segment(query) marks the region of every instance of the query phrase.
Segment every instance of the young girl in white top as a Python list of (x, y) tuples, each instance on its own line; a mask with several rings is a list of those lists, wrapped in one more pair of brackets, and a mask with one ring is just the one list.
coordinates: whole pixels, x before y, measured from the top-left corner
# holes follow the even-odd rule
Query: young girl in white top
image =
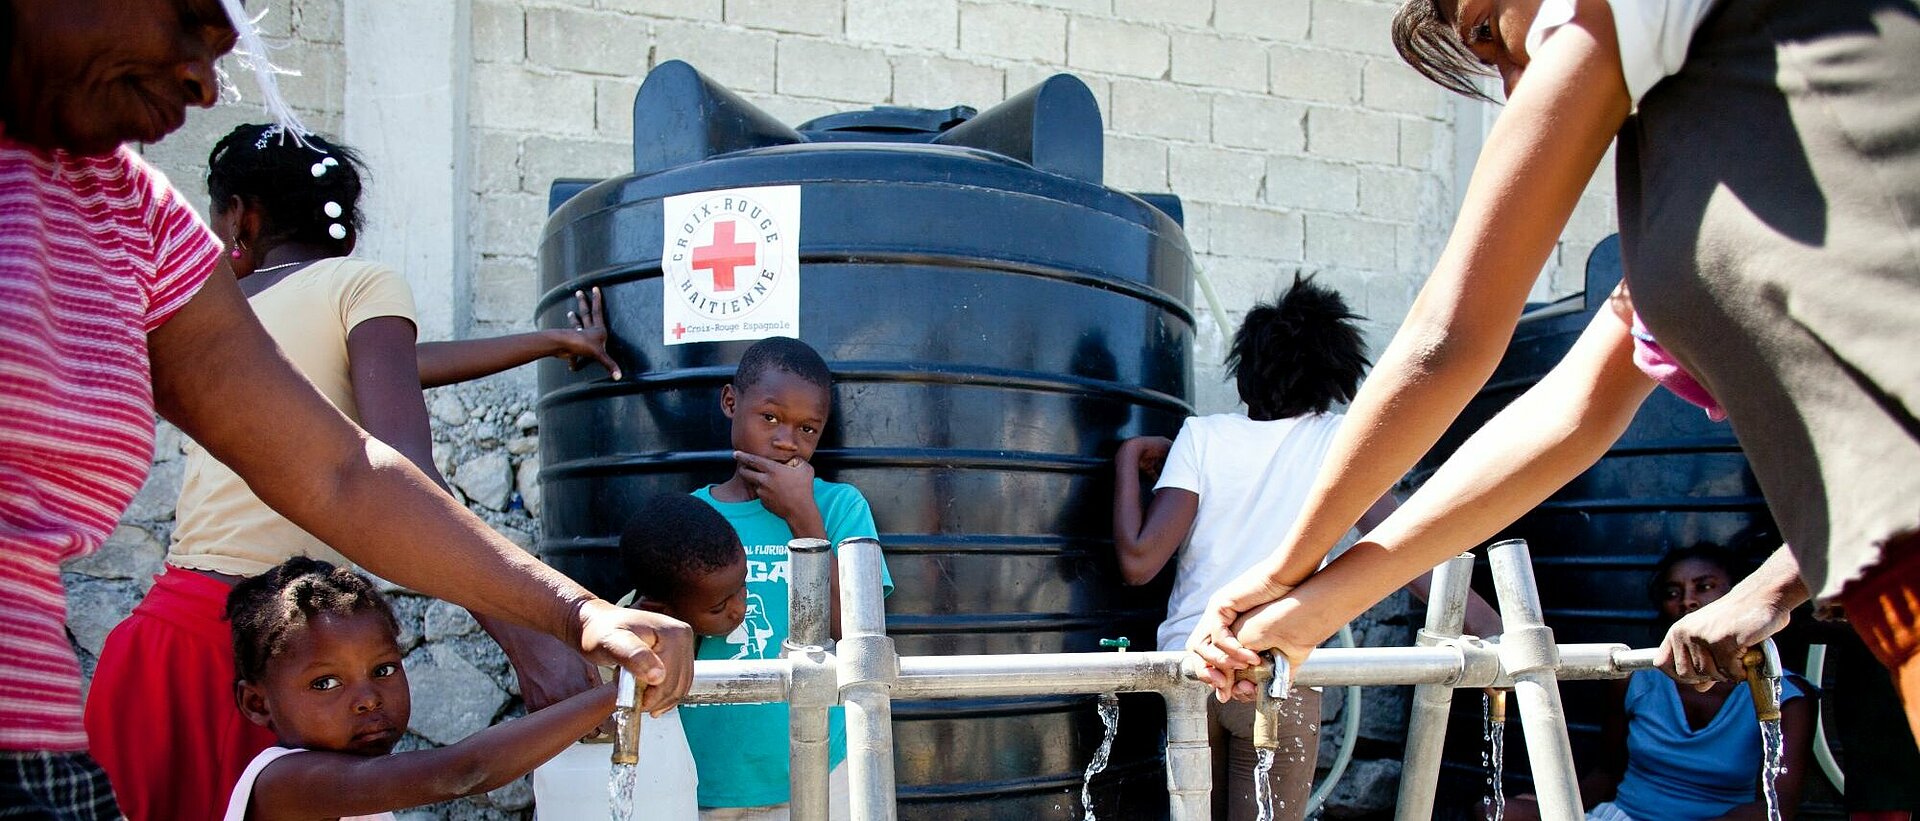
[(279, 743), (258, 755), (235, 783), (225, 821), (390, 819), (393, 811), (490, 791), (527, 773), (600, 725), (613, 712), (613, 685), (598, 687), (522, 718), (494, 725), (448, 747), (391, 753), (410, 721), (410, 694), (397, 640), (399, 626), (389, 605), (364, 576), (322, 561), (297, 557), (234, 586), (228, 601), (237, 665), (236, 699), (248, 719), (271, 730)]
[[(1351, 398), (1368, 364), (1356, 316), (1336, 291), (1297, 279), (1286, 295), (1251, 310), (1235, 336), (1227, 361), (1247, 411), (1188, 418), (1175, 440), (1145, 436), (1123, 442), (1116, 458), (1115, 539), (1124, 581), (1140, 585), (1152, 580), (1177, 553), (1178, 562), (1167, 618), (1158, 631), (1159, 649), (1182, 648), (1214, 590), (1264, 560), (1296, 519), (1342, 418), (1330, 408)], [(1281, 713), (1290, 720), (1270, 774), (1275, 808), (1279, 818), (1299, 818), (1304, 813), (1317, 757), (1320, 693), (1301, 686)], [(1256, 818), (1252, 704), (1236, 702), (1214, 706), (1214, 756), (1226, 764), (1226, 780), (1215, 785), (1215, 817), (1237, 821)], [(1499, 618), (1477, 595), (1469, 601), (1468, 633), (1490, 635), (1500, 632)], [(1360, 523), (1363, 531), (1395, 508), (1394, 498), (1386, 494)], [(1140, 475), (1158, 474), (1153, 498), (1142, 514)], [(1411, 587), (1424, 599), (1425, 577)]]

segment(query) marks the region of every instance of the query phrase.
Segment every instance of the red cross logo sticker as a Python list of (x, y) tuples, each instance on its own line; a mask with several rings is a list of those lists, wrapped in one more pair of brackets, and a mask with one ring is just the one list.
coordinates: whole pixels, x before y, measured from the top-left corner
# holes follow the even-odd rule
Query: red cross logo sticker
[(682, 339), (687, 330), (682, 323), (675, 323), (675, 326), (671, 329), (675, 339)]
[(749, 267), (756, 264), (757, 256), (755, 243), (750, 239), (745, 242), (735, 242), (736, 223), (732, 221), (715, 221), (713, 229), (713, 238), (710, 244), (693, 248), (691, 267), (696, 270), (707, 269), (712, 274), (713, 290), (717, 292), (727, 292), (735, 290), (735, 269), (742, 267)]

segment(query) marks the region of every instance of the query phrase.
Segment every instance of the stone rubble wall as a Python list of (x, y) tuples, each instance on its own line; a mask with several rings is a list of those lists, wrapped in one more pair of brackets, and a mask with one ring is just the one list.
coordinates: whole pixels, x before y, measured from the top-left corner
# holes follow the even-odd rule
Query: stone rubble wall
[[(681, 58), (787, 122), (874, 105), (989, 107), (1059, 72), (1086, 80), (1107, 120), (1106, 178), (1115, 189), (1181, 195), (1191, 247), (1220, 297), (1227, 329), (1302, 272), (1334, 285), (1362, 315), (1376, 354), (1399, 323), (1446, 240), (1487, 109), (1458, 103), (1402, 66), (1386, 39), (1393, 3), (1382, 0), (454, 0), (470, 8), (470, 61), (459, 69), (469, 97), (467, 250), (451, 275), (466, 307), (453, 326), (458, 337), (529, 330), (536, 291), (535, 254), (553, 178), (613, 176), (629, 166), (632, 98), (648, 69)], [(539, 502), (530, 369), (429, 392), (437, 466), (471, 509), (518, 544), (535, 543)], [(446, 742), (521, 710), (514, 679), (495, 645), (457, 608), (397, 590), (410, 678), (419, 697), (406, 747)], [(179, 433), (162, 424), (153, 475), (103, 551), (67, 566), (71, 632), (89, 674), (103, 638), (143, 594), (165, 551), (181, 472)], [(348, 41), (346, 0), (256, 0), (265, 34), (283, 44), (275, 62), (301, 72), (281, 86), (290, 102), (314, 128), (340, 135), (349, 116), (346, 78), (356, 46)], [(1399, 765), (1389, 757), (1404, 736), (1405, 690), (1367, 689), (1362, 751), (1329, 807), (1329, 817), (1366, 817), (1390, 802)], [(245, 102), (192, 113), (182, 131), (141, 151), (203, 209), (206, 151), (234, 124), (262, 119), (249, 78), (235, 71)], [(1535, 291), (1545, 299), (1577, 291), (1586, 250), (1613, 229), (1611, 163), (1597, 174)], [(1195, 386), (1200, 412), (1228, 411), (1238, 403), (1220, 363), (1228, 340), (1198, 293)], [(489, 795), (408, 813), (403, 818), (530, 819), (531, 792), (524, 779)], [(1364, 645), (1407, 645), (1417, 613), (1397, 594), (1355, 624)], [(370, 192), (409, 181), (374, 167)], [(1343, 692), (1326, 699), (1329, 719), (1345, 709)], [(368, 225), (370, 236), (407, 225)]]

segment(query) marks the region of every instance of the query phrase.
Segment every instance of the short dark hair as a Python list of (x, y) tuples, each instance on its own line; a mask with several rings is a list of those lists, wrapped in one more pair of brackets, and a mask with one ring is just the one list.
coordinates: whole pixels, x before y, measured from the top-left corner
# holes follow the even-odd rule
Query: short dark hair
[(345, 615), (361, 613), (376, 613), (397, 636), (400, 628), (390, 605), (367, 578), (350, 569), (307, 557), (297, 555), (257, 576), (243, 580), (229, 592), (224, 615), (231, 626), (237, 674), (240, 680), (258, 682), (264, 677), (268, 660), (284, 651), (291, 632), (321, 614)]
[(1391, 41), (1402, 59), (1417, 72), (1449, 91), (1471, 98), (1492, 101), (1491, 97), (1475, 82), (1477, 78), (1491, 76), (1492, 72), (1467, 47), (1441, 9), (1440, 0), (1403, 0), (1393, 16), (1391, 24)]
[(1236, 333), (1226, 360), (1251, 419), (1266, 421), (1328, 411), (1335, 403), (1351, 401), (1369, 364), (1357, 321), (1363, 318), (1349, 310), (1345, 299), (1336, 291), (1315, 284), (1312, 278), (1296, 275), (1292, 286), (1280, 298), (1254, 306)]
[(207, 185), (214, 212), (223, 211), (229, 198), (238, 197), (262, 212), (262, 237), (278, 241), (294, 241), (335, 248), (343, 254), (362, 230), (363, 218), (359, 203), (367, 170), (357, 151), (316, 134), (306, 135), (298, 142), (279, 125), (249, 124), (236, 127), (217, 143), (208, 156)]
[(769, 370), (783, 371), (830, 392), (832, 385), (831, 372), (821, 355), (805, 343), (795, 338), (775, 336), (762, 339), (751, 346), (742, 357), (737, 367), (733, 382), (736, 390), (744, 390), (752, 386)]
[(1647, 593), (1651, 602), (1657, 606), (1664, 600), (1662, 585), (1666, 575), (1676, 565), (1687, 560), (1699, 560), (1717, 566), (1727, 574), (1730, 583), (1737, 583), (1752, 571), (1749, 564), (1743, 561), (1728, 547), (1709, 542), (1702, 542), (1685, 547), (1671, 549), (1664, 553), (1654, 567), (1648, 582)]
[(695, 576), (720, 570), (745, 557), (741, 541), (729, 522), (713, 507), (690, 494), (664, 493), (645, 498), (621, 534), (619, 545), (621, 558), (636, 595), (657, 601), (674, 596)]

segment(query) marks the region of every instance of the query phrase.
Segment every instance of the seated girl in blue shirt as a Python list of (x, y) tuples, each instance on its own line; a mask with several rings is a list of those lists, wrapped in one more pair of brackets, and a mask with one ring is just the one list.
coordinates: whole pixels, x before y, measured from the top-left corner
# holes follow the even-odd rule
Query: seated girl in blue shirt
[[(1716, 682), (1704, 692), (1676, 683), (1658, 670), (1642, 670), (1626, 680), (1614, 682), (1614, 698), (1603, 724), (1602, 760), (1583, 777), (1580, 788), (1592, 821), (1704, 821), (1708, 819), (1766, 819), (1768, 807), (1758, 790), (1762, 765), (1761, 736), (1749, 690), (1745, 682)], [(1731, 553), (1716, 545), (1704, 545), (1669, 551), (1657, 565), (1648, 591), (1666, 626), (1722, 596), (1738, 579)], [(1798, 809), (1805, 776), (1812, 764), (1811, 748), (1816, 702), (1806, 684), (1790, 673), (1782, 678), (1783, 771), (1776, 778), (1781, 818), (1792, 821)], [(1528, 796), (1508, 803), (1507, 819), (1537, 819), (1537, 808)]]

